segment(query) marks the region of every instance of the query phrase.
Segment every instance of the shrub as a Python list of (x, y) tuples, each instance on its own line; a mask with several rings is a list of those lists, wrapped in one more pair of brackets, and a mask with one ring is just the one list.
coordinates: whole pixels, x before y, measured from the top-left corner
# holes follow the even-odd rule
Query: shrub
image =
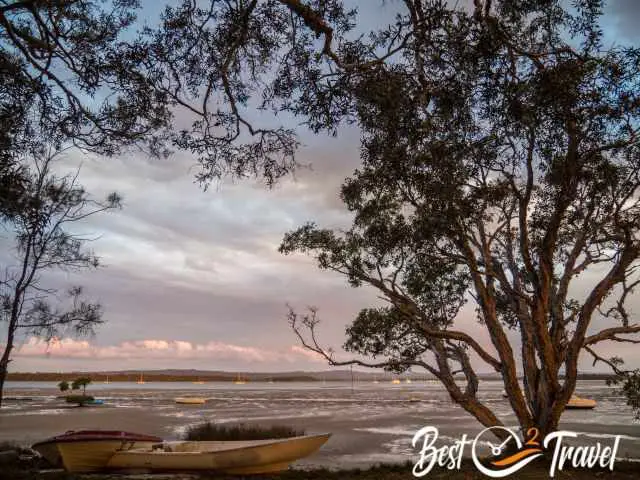
[(67, 403), (75, 403), (81, 405), (85, 403), (90, 402), (94, 400), (94, 397), (89, 395), (69, 395), (65, 397)]
[(92, 383), (91, 378), (87, 377), (79, 377), (72, 382), (71, 387), (72, 390), (76, 390), (82, 387), (83, 391), (83, 396), (86, 392), (86, 387), (90, 384)]
[(249, 440), (259, 440), (279, 438), (288, 438), (305, 435), (304, 430), (297, 430), (292, 427), (286, 426), (266, 426), (238, 424), (239, 425), (217, 425), (210, 422), (189, 427), (183, 436), (184, 440), (197, 441), (226, 441)]

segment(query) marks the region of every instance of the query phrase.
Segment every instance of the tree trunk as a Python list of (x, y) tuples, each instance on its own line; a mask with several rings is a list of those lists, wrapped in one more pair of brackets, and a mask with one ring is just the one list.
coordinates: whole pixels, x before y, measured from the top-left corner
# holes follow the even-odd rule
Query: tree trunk
[(11, 346), (7, 345), (4, 353), (0, 361), (0, 407), (2, 407), (4, 391), (4, 384), (8, 373), (9, 355)]
[(15, 328), (17, 323), (17, 319), (15, 315), (12, 315), (8, 328), (6, 344), (2, 357), (0, 359), (0, 406), (1, 408), (4, 392), (4, 385), (8, 372), (8, 368), (10, 361), (10, 357), (14, 342)]

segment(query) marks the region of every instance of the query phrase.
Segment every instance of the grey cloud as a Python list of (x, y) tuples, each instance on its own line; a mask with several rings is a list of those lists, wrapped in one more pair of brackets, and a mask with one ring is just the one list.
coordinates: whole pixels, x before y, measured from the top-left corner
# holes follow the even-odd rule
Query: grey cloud
[[(604, 22), (605, 32), (607, 36), (618, 43), (624, 43), (629, 40), (637, 41), (639, 37), (638, 30), (638, 24), (640, 21), (640, 3), (636, 0), (614, 0), (607, 2), (604, 10), (605, 14)], [(615, 27), (612, 31), (608, 27)]]

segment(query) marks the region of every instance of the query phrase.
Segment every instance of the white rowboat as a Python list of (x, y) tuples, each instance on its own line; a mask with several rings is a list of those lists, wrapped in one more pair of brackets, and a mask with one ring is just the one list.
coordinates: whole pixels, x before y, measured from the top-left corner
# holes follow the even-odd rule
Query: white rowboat
[(250, 474), (275, 472), (285, 470), (291, 462), (314, 453), (329, 439), (330, 434), (322, 434), (280, 439), (245, 441), (202, 441), (166, 442), (153, 448), (138, 448), (115, 452), (107, 464), (107, 468), (112, 469), (167, 471), (211, 470), (232, 474)]

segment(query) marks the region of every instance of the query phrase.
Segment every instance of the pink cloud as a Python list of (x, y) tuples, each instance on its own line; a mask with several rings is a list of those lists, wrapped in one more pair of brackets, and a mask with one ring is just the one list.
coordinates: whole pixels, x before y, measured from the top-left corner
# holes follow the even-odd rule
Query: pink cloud
[(15, 357), (41, 357), (65, 359), (180, 359), (187, 360), (191, 359), (230, 360), (252, 363), (265, 362), (274, 362), (295, 363), (303, 360), (320, 361), (325, 362), (316, 354), (298, 346), (292, 346), (285, 350), (272, 350), (249, 346), (245, 346), (216, 342), (197, 344), (188, 341), (151, 339), (131, 341), (126, 341), (116, 345), (103, 346), (95, 345), (85, 340), (77, 340), (70, 338), (55, 340), (49, 343), (35, 337), (31, 337), (15, 350)]

